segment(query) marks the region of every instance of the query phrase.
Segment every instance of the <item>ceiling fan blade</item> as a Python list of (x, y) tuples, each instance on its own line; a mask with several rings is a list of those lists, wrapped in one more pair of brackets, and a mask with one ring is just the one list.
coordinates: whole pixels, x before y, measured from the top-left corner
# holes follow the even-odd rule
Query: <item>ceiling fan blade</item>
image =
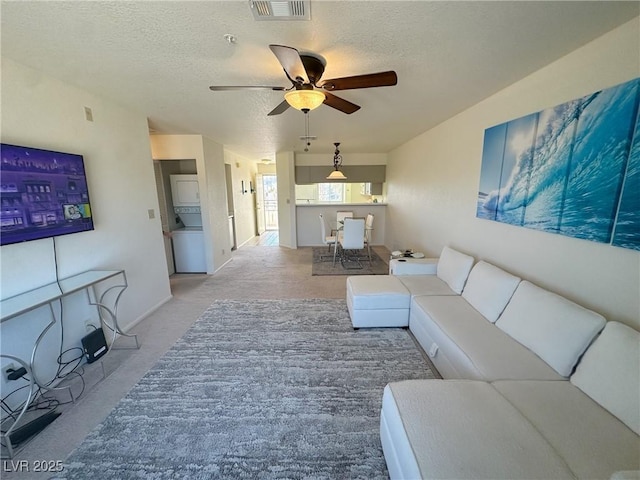
[(392, 86), (397, 84), (397, 74), (393, 71), (387, 71), (378, 73), (361, 75), (339, 78), (323, 80), (319, 86), (325, 90), (333, 91), (340, 90), (355, 89), (388, 86)]
[(299, 53), (295, 48), (281, 45), (269, 45), (269, 47), (279, 61), (288, 77), (293, 83), (310, 83), (304, 66)]
[(348, 101), (324, 91), (325, 97), (324, 104), (341, 111), (347, 114), (353, 113), (361, 108), (361, 107)]
[(286, 100), (284, 100), (270, 112), (269, 111), (268, 116), (278, 115), (282, 113), (288, 109), (289, 105)]
[(255, 90), (262, 90), (266, 89), (276, 91), (284, 91), (286, 87), (274, 86), (210, 86), (209, 89), (213, 91), (219, 91), (242, 90), (248, 90), (246, 89)]

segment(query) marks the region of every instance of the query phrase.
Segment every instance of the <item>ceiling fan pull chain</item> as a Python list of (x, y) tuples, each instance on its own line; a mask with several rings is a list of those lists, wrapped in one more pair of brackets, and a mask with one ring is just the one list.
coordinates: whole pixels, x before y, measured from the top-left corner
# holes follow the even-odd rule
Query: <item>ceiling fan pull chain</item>
[(306, 144), (304, 151), (307, 152), (309, 151), (310, 142), (309, 137), (309, 111), (305, 112), (305, 138), (307, 143)]

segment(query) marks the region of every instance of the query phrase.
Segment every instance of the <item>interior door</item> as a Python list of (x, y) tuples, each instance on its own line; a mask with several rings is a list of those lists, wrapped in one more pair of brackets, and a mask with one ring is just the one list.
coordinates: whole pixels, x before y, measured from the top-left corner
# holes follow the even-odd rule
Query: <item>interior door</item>
[(169, 234), (171, 228), (169, 224), (169, 211), (167, 206), (170, 202), (168, 200), (167, 195), (168, 192), (169, 180), (167, 180), (167, 188), (165, 188), (164, 178), (160, 161), (154, 160), (154, 172), (156, 184), (156, 189), (159, 202), (159, 212), (163, 236), (163, 240), (167, 264), (168, 274), (171, 275), (175, 273), (175, 269), (174, 262), (172, 244)]
[(264, 233), (266, 229), (265, 224), (264, 201), (264, 193), (263, 174), (257, 173), (256, 178), (256, 215), (257, 231), (259, 236)]

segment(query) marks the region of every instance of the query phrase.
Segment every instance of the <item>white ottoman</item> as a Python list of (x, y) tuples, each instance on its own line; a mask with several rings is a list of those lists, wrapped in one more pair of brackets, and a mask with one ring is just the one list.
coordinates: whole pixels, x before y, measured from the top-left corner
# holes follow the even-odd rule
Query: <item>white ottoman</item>
[(411, 296), (407, 288), (395, 276), (379, 275), (362, 275), (348, 277), (346, 282), (347, 290), (347, 304), (353, 328), (380, 327), (408, 327)]

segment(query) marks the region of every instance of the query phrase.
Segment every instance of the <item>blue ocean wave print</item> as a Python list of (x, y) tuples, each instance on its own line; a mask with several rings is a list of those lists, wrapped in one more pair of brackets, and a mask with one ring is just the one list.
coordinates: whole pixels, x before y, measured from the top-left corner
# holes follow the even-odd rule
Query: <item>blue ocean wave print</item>
[(625, 248), (640, 250), (640, 111), (636, 121), (636, 127), (634, 137), (634, 142), (632, 146), (623, 187), (623, 190), (615, 226), (613, 241), (613, 245)]
[[(629, 180), (629, 172), (638, 168), (629, 157), (638, 115), (638, 99), (640, 95), (640, 79), (637, 79), (486, 130), (477, 209), (478, 217), (601, 242), (610, 242), (625, 174), (629, 187), (634, 183)], [(637, 200), (638, 195), (628, 194)]]

